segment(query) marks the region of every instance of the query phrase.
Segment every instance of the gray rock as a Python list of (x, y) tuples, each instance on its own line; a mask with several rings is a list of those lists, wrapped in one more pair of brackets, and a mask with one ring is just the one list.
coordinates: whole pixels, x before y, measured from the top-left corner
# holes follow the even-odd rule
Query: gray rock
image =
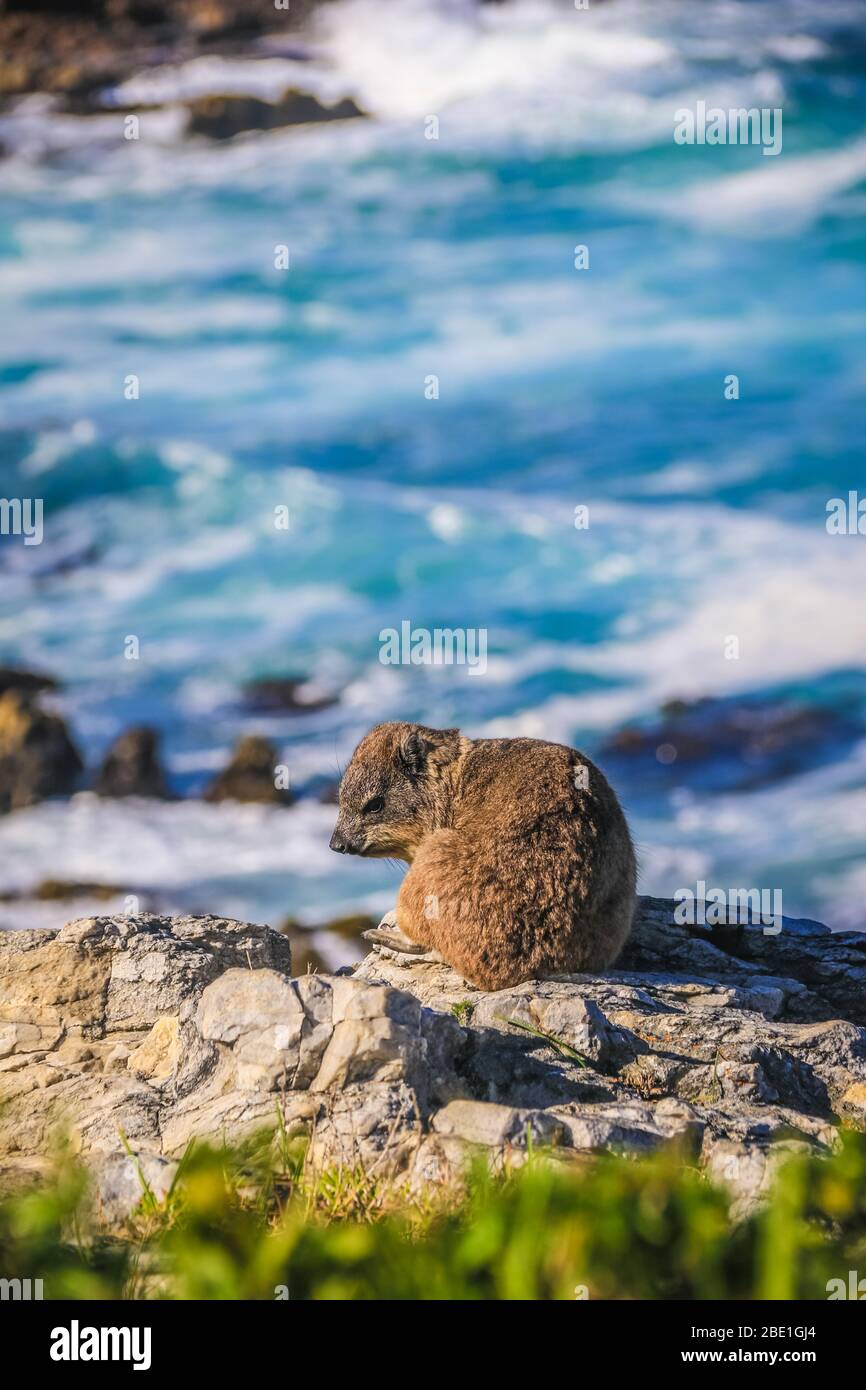
[(565, 1126), (552, 1111), (523, 1109), (486, 1102), (467, 1100), (454, 1100), (437, 1112), (433, 1118), (432, 1127), (437, 1134), (461, 1139), (467, 1143), (497, 1148), (510, 1147), (526, 1149), (533, 1144), (557, 1144), (565, 1137)]
[(360, 1166), (372, 1178), (390, 1177), (409, 1169), (421, 1142), (424, 1116), (419, 1108), (417, 1095), (405, 1082), (398, 1080), (372, 1080), (362, 1084), (351, 1084), (324, 1097), (313, 1124), (308, 1159), (314, 1172), (340, 1165), (354, 1169)]
[(699, 1149), (706, 1127), (706, 1121), (699, 1109), (673, 1097), (654, 1103), (618, 1099), (613, 1105), (575, 1106), (560, 1112), (567, 1120), (573, 1146), (579, 1148), (603, 1148), (624, 1152), (655, 1148), (661, 1143), (676, 1140), (688, 1150)]
[[(670, 900), (641, 897), (636, 927), (619, 963), (621, 968), (641, 971), (672, 970), (699, 971), (721, 982), (743, 983), (745, 973), (754, 978), (766, 974), (772, 986), (780, 975), (805, 987), (786, 1000), (786, 1017), (809, 1019), (845, 1018), (866, 1025), (866, 914), (862, 932), (831, 933), (823, 924), (784, 917), (779, 935), (767, 934), (757, 925), (704, 930), (681, 925), (674, 921), (674, 905)], [(725, 950), (713, 945), (713, 935), (725, 943)]]
[(151, 1197), (159, 1201), (164, 1200), (170, 1189), (178, 1164), (153, 1153), (145, 1152), (135, 1159), (121, 1153), (107, 1154), (94, 1163), (96, 1214), (106, 1226), (121, 1225), (136, 1209), (144, 1198)]
[(672, 923), (671, 905), (646, 899), (623, 968), (601, 976), (560, 976), (489, 994), (471, 988), (446, 964), (378, 949), (350, 975), (292, 975), (288, 941), (270, 929), (215, 918), (101, 917), (71, 923), (59, 932), (35, 931), (0, 934), (0, 1156), (8, 1170), (35, 1173), (58, 1131), (66, 1129), (97, 1173), (100, 1208), (107, 1222), (125, 1219), (144, 1173), (156, 1196), (190, 1139), (234, 1140), (265, 1126), (309, 1133), (308, 1161), (315, 1169), (358, 1164), (375, 1176), (401, 1175), (413, 1189), (460, 1180), (469, 1158), (480, 1153), (494, 1172), (543, 1149), (559, 1161), (605, 1152), (634, 1155), (674, 1141), (732, 1189), (739, 1212), (764, 1199), (778, 1156), (797, 1144), (828, 1151), (840, 1121), (866, 1127), (866, 1035), (855, 981), (863, 959), (860, 940), (834, 937), (808, 922), (772, 938), (746, 932), (739, 957)]

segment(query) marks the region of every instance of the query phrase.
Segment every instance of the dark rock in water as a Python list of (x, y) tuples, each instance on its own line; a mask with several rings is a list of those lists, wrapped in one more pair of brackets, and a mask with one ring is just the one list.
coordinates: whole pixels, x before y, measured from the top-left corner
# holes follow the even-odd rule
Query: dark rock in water
[(312, 929), (305, 928), (293, 918), (288, 918), (279, 929), (280, 933), (290, 941), (291, 953), (292, 975), (297, 976), (325, 972), (328, 968), (327, 963), (312, 944)]
[[(28, 564), (28, 573), (32, 579), (42, 581), (71, 573), (92, 565), (98, 561), (102, 553), (101, 547), (96, 543), (81, 545), (71, 539), (66, 545), (53, 546), (50, 554), (32, 561)], [(56, 683), (51, 681), (52, 686)]]
[(200, 38), (204, 38), (210, 43), (219, 43), (223, 41), (243, 41), (257, 38), (264, 31), (268, 13), (262, 5), (257, 13), (238, 14), (234, 5), (216, 5), (208, 3), (199, 6), (193, 26)]
[(170, 16), (170, 5), (159, 0), (105, 0), (112, 19), (118, 18), (122, 15), (138, 25), (144, 26), (159, 25), (166, 23)]
[(376, 927), (379, 919), (368, 914), (359, 913), (336, 918), (322, 924), (321, 930), (333, 933), (347, 940), (361, 940), (364, 932)]
[[(54, 93), (64, 93), (86, 85), (106, 84), (116, 72), (116, 61), (123, 51), (124, 43), (135, 46), (134, 30), (122, 23), (110, 34), (95, 6), (67, 7), (62, 14), (45, 7), (24, 12), (24, 6), (11, 4), (8, 0), (0, 17), (0, 96), (15, 95), (36, 90)], [(130, 56), (126, 57), (121, 70), (126, 74), (130, 68)]]
[(166, 798), (168, 794), (163, 772), (157, 755), (158, 735), (152, 728), (143, 726), (128, 729), (112, 744), (101, 766), (94, 785), (97, 794), (104, 797), (119, 797), (134, 796)]
[(656, 722), (624, 727), (605, 741), (599, 755), (611, 771), (620, 765), (625, 776), (639, 766), (642, 777), (672, 779), (711, 790), (742, 790), (770, 784), (842, 755), (846, 746), (862, 731), (855, 716), (793, 699), (733, 701), (706, 697), (692, 701), (672, 700), (662, 706)]
[(238, 741), (228, 766), (209, 784), (204, 793), (204, 800), (211, 801), (234, 800), (247, 803), (256, 802), (289, 805), (293, 799), (289, 791), (278, 787), (275, 782), (275, 774), (278, 758), (277, 751), (271, 741), (261, 736), (247, 736)]
[(356, 961), (362, 959), (366, 954), (368, 949), (362, 933), (377, 925), (378, 919), (367, 914), (351, 914), (312, 926), (304, 926), (294, 918), (287, 918), (278, 930), (289, 939), (291, 945), (293, 974), (297, 976), (313, 972), (327, 972), (330, 968), (325, 958), (312, 943), (314, 933), (329, 933), (341, 939), (340, 954), (346, 955), (346, 943), (357, 943), (357, 949), (354, 953)]
[(43, 691), (58, 689), (58, 683), (54, 678), (47, 675), (19, 668), (0, 666), (0, 697), (12, 689), (29, 694), (36, 694)]
[(31, 896), (38, 901), (64, 901), (80, 897), (106, 901), (121, 895), (125, 890), (118, 886), (91, 882), (77, 882), (61, 880), (45, 879), (37, 886)]
[(0, 902), (8, 903), (22, 901), (63, 902), (83, 898), (99, 901), (109, 901), (120, 896), (126, 891), (118, 886), (98, 883), (47, 879), (40, 882), (34, 889), (27, 891), (16, 890), (0, 893)]
[(274, 104), (249, 95), (224, 96), (208, 95), (187, 103), (190, 115), (187, 133), (224, 141), (244, 132), (272, 130), (295, 125), (362, 118), (365, 114), (350, 97), (332, 106), (325, 106), (312, 94), (290, 89)]
[(70, 794), (83, 770), (83, 763), (61, 716), (44, 711), (28, 692), (12, 688), (0, 697), (0, 814), (31, 805), (51, 796)]
[(305, 695), (308, 683), (305, 679), (297, 677), (264, 677), (247, 683), (243, 689), (244, 705), (253, 713), (312, 713), (338, 704), (338, 695)]
[(234, 55), (248, 51), (266, 34), (273, 41), (297, 39), (299, 29), (316, 7), (316, 0), (291, 0), (290, 9), (257, 0), (70, 0), (6, 0), (0, 6), (0, 98), (37, 90), (60, 95), (67, 109), (89, 112), (100, 108), (100, 91), (156, 63), (182, 62), (207, 53)]

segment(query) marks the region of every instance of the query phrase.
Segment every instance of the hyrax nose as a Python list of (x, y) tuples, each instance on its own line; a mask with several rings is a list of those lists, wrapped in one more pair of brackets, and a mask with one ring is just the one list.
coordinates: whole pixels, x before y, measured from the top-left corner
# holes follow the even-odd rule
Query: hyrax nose
[(329, 848), (334, 851), (340, 853), (348, 853), (348, 846), (346, 840), (339, 829), (335, 828), (329, 843)]

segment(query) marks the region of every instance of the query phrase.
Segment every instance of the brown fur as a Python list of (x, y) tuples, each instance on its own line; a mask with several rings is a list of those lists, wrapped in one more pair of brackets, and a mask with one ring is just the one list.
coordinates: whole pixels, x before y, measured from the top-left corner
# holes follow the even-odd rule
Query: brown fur
[(490, 991), (555, 973), (599, 971), (614, 963), (630, 933), (635, 903), (636, 865), (628, 827), (616, 796), (601, 772), (586, 758), (566, 746), (526, 738), (469, 740), (454, 729), (441, 731), (414, 724), (386, 723), (374, 727), (359, 744), (341, 782), (339, 816), (331, 846), (365, 855), (404, 858), (411, 866), (401, 886), (396, 905), (397, 927), (411, 940), (436, 950), (469, 982)]

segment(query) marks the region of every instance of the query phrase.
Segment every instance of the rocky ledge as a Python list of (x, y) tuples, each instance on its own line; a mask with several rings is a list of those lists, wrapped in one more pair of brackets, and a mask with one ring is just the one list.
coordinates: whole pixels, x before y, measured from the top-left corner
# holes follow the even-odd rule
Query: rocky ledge
[(71, 923), (57, 932), (25, 931), (0, 934), (0, 1155), (6, 1184), (40, 1174), (63, 1134), (93, 1167), (105, 1219), (118, 1220), (136, 1204), (143, 1177), (157, 1193), (165, 1190), (190, 1139), (233, 1140), (267, 1125), (310, 1134), (308, 1161), (317, 1167), (361, 1163), (369, 1172), (417, 1187), (458, 1181), (470, 1155), (482, 1153), (494, 1169), (521, 1162), (530, 1146), (565, 1162), (602, 1151), (633, 1155), (672, 1139), (732, 1191), (739, 1212), (761, 1199), (779, 1156), (800, 1144), (831, 1149), (840, 1122), (863, 1128), (866, 1115), (866, 933), (833, 934), (819, 923), (784, 919), (779, 935), (766, 935), (758, 925), (704, 933), (677, 924), (668, 901), (643, 898), (633, 939), (618, 969), (601, 976), (562, 976), (492, 993), (476, 991), (440, 962), (378, 950), (351, 973), (291, 976), (289, 943), (271, 929), (212, 917), (98, 917)]

